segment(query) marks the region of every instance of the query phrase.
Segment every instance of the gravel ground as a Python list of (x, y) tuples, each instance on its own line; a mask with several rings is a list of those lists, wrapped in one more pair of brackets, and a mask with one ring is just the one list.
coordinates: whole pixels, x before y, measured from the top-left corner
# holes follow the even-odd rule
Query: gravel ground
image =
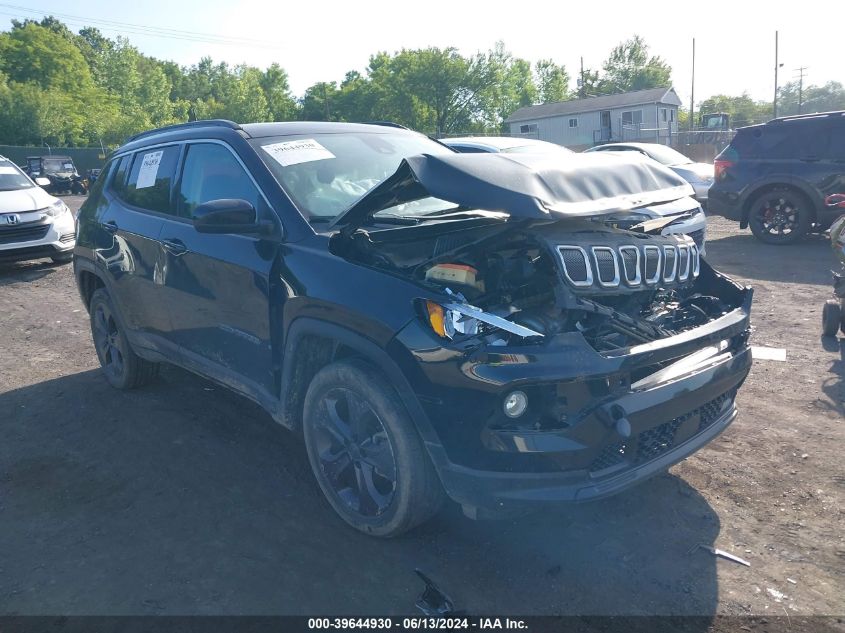
[[(38, 261), (0, 267), (0, 614), (410, 614), (421, 587), (412, 570), (423, 569), (467, 612), (514, 614), (751, 614), (794, 617), (845, 613), (845, 548), (843, 522), (845, 387), (845, 340), (820, 340), (820, 310), (829, 293), (833, 258), (827, 242), (818, 236), (793, 247), (766, 247), (722, 218), (711, 218), (708, 258), (716, 267), (755, 286), (753, 345), (786, 348), (786, 362), (758, 360), (739, 395), (740, 417), (719, 439), (669, 472), (615, 498), (506, 521), (471, 522), (450, 506), (429, 524), (398, 540), (378, 541), (352, 531), (333, 515), (313, 480), (299, 439), (279, 426), (252, 403), (181, 370), (167, 367), (152, 386), (126, 394), (111, 389), (99, 372), (85, 312), (74, 286), (71, 268)], [(751, 568), (715, 557), (697, 544), (720, 548), (749, 560)]]

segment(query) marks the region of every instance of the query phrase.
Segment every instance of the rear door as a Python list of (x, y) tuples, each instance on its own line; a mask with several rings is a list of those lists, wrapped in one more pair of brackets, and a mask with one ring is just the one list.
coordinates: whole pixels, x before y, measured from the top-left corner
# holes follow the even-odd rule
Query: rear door
[(158, 240), (164, 216), (172, 206), (172, 190), (181, 147), (176, 144), (136, 152), (121, 158), (112, 181), (107, 187), (108, 207), (99, 218), (94, 256), (97, 261), (108, 273), (113, 297), (135, 344), (161, 351), (165, 351), (170, 322), (161, 294), (162, 268), (164, 262)]
[(270, 276), (279, 246), (278, 241), (252, 235), (220, 234), (201, 234), (193, 227), (193, 212), (199, 204), (220, 199), (241, 199), (252, 203), (260, 217), (273, 220), (269, 205), (235, 153), (228, 145), (215, 141), (191, 142), (186, 148), (173, 214), (165, 219), (160, 236), (165, 255), (163, 283), (172, 326), (171, 340), (180, 347), (183, 360), (189, 367), (258, 396), (262, 392), (273, 393), (274, 380), (270, 323)]

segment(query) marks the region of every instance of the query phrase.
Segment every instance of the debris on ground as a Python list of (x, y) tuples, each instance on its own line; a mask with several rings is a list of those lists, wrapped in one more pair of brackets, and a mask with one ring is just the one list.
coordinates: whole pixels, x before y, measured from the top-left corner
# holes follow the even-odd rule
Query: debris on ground
[(415, 569), (415, 573), (422, 579), (426, 586), (423, 592), (415, 605), (424, 615), (431, 616), (446, 615), (454, 612), (454, 607), (451, 599), (447, 596), (419, 569)]
[(752, 565), (748, 561), (740, 557), (720, 549), (714, 548), (703, 544), (699, 544), (699, 547), (706, 550), (710, 552), (715, 556), (724, 558), (743, 565), (749, 567)]

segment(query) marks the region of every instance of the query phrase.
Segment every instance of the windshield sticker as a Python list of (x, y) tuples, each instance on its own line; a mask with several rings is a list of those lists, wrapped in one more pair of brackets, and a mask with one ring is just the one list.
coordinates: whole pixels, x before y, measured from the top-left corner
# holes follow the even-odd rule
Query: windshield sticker
[(16, 175), (18, 174), (17, 170), (13, 167), (9, 166), (4, 166), (0, 165), (0, 174), (5, 174)]
[(335, 158), (333, 154), (315, 140), (311, 139), (303, 139), (301, 140), (283, 142), (262, 146), (263, 149), (275, 160), (284, 167), (302, 163)]
[(139, 172), (136, 185), (136, 189), (148, 188), (155, 184), (158, 169), (163, 155), (163, 151), (157, 151), (145, 154)]

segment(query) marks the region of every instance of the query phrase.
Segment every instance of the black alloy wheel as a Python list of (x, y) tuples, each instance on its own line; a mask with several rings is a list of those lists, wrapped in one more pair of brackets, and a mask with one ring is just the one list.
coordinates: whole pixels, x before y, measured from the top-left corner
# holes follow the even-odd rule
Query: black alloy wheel
[(760, 240), (769, 244), (790, 244), (798, 241), (808, 232), (810, 224), (811, 208), (810, 202), (802, 194), (790, 189), (778, 188), (766, 192), (756, 199), (752, 206), (749, 221), (752, 232)]

